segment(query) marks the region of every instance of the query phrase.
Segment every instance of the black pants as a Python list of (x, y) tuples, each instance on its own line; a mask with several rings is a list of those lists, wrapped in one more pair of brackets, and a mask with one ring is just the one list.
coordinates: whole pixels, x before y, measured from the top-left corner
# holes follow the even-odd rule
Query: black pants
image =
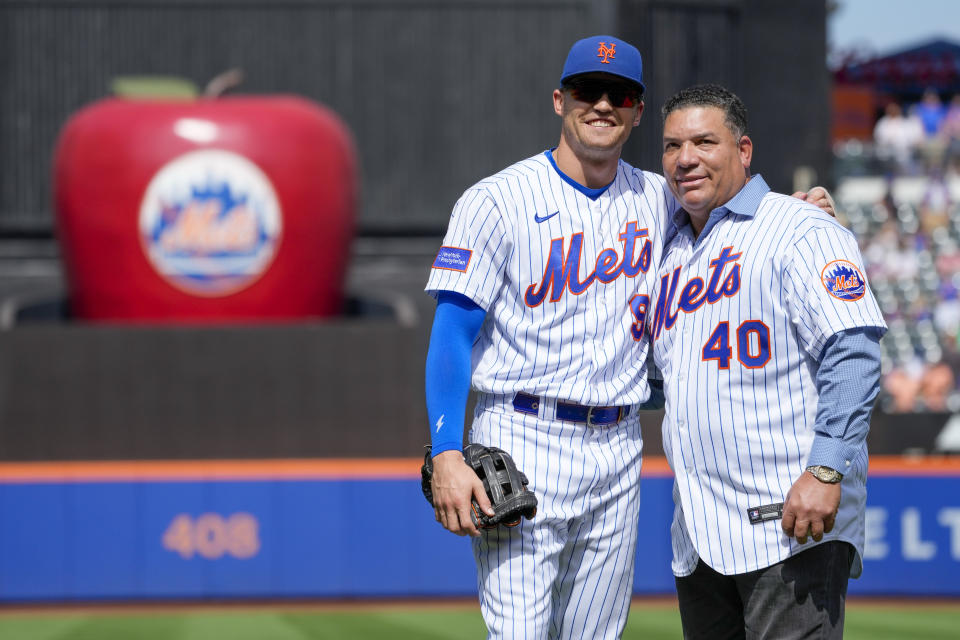
[(728, 576), (718, 573), (701, 560), (692, 575), (676, 578), (676, 582), (684, 636), (688, 640), (763, 639), (784, 640), (806, 638), (827, 639), (842, 639), (846, 590), (855, 549), (846, 542), (832, 541), (815, 546), (771, 567), (748, 573)]

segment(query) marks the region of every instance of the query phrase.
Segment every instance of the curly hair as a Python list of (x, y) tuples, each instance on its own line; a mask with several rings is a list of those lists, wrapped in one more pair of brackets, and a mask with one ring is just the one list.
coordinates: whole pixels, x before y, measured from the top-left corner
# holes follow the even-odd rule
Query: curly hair
[(692, 107), (715, 107), (723, 111), (725, 115), (725, 122), (728, 128), (738, 140), (747, 133), (747, 110), (741, 99), (736, 95), (724, 87), (716, 84), (704, 84), (685, 88), (670, 98), (661, 109), (661, 114), (664, 121), (670, 113), (682, 109)]

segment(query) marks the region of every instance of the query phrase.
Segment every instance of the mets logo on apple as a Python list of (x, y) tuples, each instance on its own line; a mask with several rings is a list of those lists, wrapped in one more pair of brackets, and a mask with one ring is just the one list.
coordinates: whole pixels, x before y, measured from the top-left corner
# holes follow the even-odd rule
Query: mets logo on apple
[(239, 154), (222, 150), (200, 150), (186, 153), (167, 163), (154, 175), (147, 188), (140, 207), (139, 229), (143, 247), (152, 265), (161, 276), (176, 288), (198, 296), (225, 296), (249, 286), (266, 271), (276, 254), (282, 229), (282, 216), (277, 196), (269, 178), (252, 162)]

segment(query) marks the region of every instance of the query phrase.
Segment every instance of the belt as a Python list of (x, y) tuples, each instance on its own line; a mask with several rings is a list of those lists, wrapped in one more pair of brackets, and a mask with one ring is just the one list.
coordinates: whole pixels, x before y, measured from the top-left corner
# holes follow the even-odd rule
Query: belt
[[(558, 400), (556, 403), (555, 416), (557, 420), (585, 423), (589, 426), (606, 426), (618, 423), (628, 415), (630, 406), (587, 406)], [(513, 401), (513, 406), (516, 411), (536, 416), (542, 401), (538, 396), (518, 391)]]

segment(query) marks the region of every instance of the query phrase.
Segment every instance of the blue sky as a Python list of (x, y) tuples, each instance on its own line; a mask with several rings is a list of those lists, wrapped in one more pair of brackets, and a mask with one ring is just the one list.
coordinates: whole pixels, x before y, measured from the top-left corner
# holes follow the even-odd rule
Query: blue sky
[(933, 38), (940, 37), (960, 43), (960, 0), (836, 0), (839, 7), (828, 20), (828, 41), (833, 49), (848, 50), (855, 47), (862, 48), (877, 54), (887, 54)]

